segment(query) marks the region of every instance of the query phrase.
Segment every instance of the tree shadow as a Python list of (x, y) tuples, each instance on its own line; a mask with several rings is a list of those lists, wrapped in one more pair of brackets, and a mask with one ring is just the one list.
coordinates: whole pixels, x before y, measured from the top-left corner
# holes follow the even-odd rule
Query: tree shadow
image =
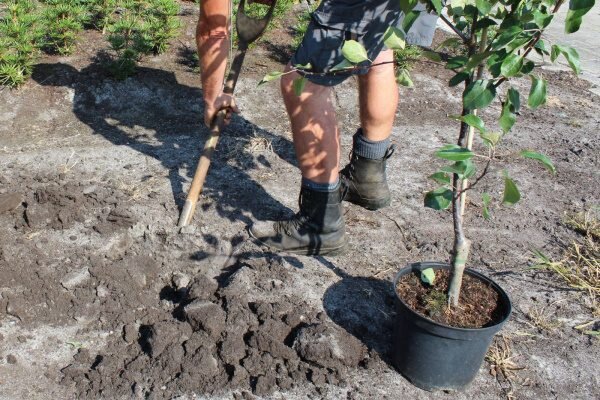
[[(394, 319), (396, 315), (395, 306), (395, 296), (393, 286), (391, 282), (370, 277), (352, 277), (336, 267), (332, 269), (342, 279), (329, 287), (326, 291), (323, 298), (323, 307), (332, 321), (365, 344), (367, 348), (376, 352), (387, 365), (392, 365), (392, 342), (394, 326)], [(323, 265), (332, 264), (328, 261), (322, 260)]]
[[(77, 118), (91, 128), (94, 134), (101, 135), (115, 145), (130, 147), (144, 155), (158, 160), (167, 171), (175, 203), (181, 209), (185, 200), (184, 183), (192, 178), (205, 141), (210, 133), (203, 123), (202, 94), (200, 89), (178, 83), (173, 72), (139, 66), (136, 75), (124, 81), (117, 81), (107, 76), (100, 56), (96, 61), (81, 70), (62, 63), (36, 65), (32, 77), (39, 85), (68, 87), (74, 90), (73, 111)], [(221, 137), (218, 148), (213, 157), (211, 167), (202, 193), (213, 201), (208, 204), (199, 204), (204, 210), (214, 207), (218, 215), (232, 221), (240, 220), (249, 225), (253, 219), (272, 219), (291, 212), (263, 189), (261, 185), (251, 178), (247, 171), (271, 166), (266, 157), (250, 153), (244, 145), (257, 136), (270, 142), (273, 150), (279, 157), (296, 166), (293, 144), (288, 140), (256, 126), (242, 117), (236, 116)]]

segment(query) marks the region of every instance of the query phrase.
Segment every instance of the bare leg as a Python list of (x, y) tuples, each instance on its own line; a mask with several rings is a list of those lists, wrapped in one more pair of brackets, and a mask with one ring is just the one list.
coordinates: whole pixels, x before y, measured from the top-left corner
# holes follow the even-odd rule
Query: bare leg
[[(299, 74), (293, 72), (281, 78), (281, 88), (285, 105), (290, 119), (296, 155), (301, 169), (302, 176), (317, 183), (332, 183), (338, 180), (340, 152), (339, 147), (339, 130), (337, 124), (335, 110), (331, 97), (331, 88), (307, 82), (303, 92), (300, 96), (296, 96), (292, 86), (294, 79), (298, 78)], [(290, 69), (289, 64), (286, 70)]]
[[(398, 88), (395, 80), (393, 63), (372, 67), (366, 75), (359, 75), (359, 92), (360, 114), (361, 126), (363, 130), (363, 134), (368, 140), (375, 141), (380, 141), (389, 137), (392, 128), (398, 102)], [(386, 50), (381, 52), (373, 63), (388, 62), (393, 61), (393, 51)]]

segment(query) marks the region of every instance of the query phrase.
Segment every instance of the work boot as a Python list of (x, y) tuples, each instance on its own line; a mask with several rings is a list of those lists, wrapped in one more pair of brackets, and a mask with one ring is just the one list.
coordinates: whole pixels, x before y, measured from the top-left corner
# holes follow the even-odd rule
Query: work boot
[(302, 186), (299, 198), (299, 212), (286, 221), (260, 221), (255, 223), (250, 230), (250, 235), (263, 244), (268, 246), (271, 250), (306, 255), (333, 255), (342, 253), (345, 249), (347, 243), (345, 237), (345, 226), (343, 217), (342, 202), (339, 185), (336, 190), (329, 192), (316, 191)]
[(340, 171), (340, 176), (343, 186), (342, 190), (346, 192), (344, 199), (342, 199), (371, 210), (376, 210), (390, 205), (391, 197), (386, 177), (386, 161), (393, 153), (395, 149), (394, 144), (388, 147), (383, 157), (378, 159), (363, 157), (357, 154), (357, 137), (362, 133), (360, 129), (353, 137), (353, 148), (350, 154), (350, 163)]

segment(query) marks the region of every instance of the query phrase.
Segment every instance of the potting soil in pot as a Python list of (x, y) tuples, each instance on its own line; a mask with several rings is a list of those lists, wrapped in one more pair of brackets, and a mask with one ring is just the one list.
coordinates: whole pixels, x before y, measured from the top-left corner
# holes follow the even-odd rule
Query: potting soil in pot
[(458, 307), (447, 307), (447, 292), (450, 279), (450, 270), (437, 270), (434, 285), (425, 284), (416, 273), (408, 274), (398, 281), (396, 290), (402, 300), (405, 304), (418, 313), (436, 322), (454, 327), (465, 328), (480, 328), (492, 325), (499, 321), (502, 317), (498, 302), (499, 295), (492, 287), (472, 276), (464, 274)]

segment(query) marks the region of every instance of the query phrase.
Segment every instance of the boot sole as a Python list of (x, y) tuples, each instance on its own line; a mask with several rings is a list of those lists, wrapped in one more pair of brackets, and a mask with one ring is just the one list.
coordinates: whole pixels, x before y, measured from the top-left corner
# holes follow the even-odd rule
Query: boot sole
[(391, 196), (389, 197), (377, 199), (371, 199), (360, 197), (355, 195), (351, 192), (348, 192), (344, 200), (362, 207), (369, 210), (373, 211), (389, 206), (391, 203)]

